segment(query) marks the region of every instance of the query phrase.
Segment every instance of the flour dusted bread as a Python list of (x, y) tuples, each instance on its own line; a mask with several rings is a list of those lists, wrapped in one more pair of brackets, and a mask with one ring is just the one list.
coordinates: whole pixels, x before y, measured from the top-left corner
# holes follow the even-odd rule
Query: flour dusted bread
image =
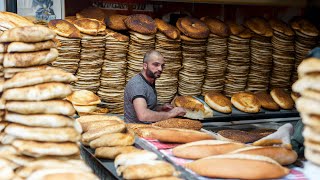
[(99, 32), (104, 32), (106, 28), (105, 25), (102, 24), (102, 22), (94, 19), (84, 18), (79, 19), (74, 21), (74, 26), (82, 32), (82, 33), (95, 36), (98, 35)]
[(15, 124), (11, 123), (13, 124), (8, 125), (5, 131), (7, 134), (26, 140), (42, 141), (51, 142), (77, 142), (80, 138), (80, 134), (73, 128), (69, 127), (53, 128), (35, 127), (31, 127), (22, 125)]
[(270, 158), (262, 156), (257, 155), (239, 154), (227, 154), (225, 155), (221, 155), (213, 156), (194, 161), (190, 163), (185, 164), (185, 167), (189, 169), (202, 176), (218, 178), (244, 179), (274, 179), (283, 177), (289, 173), (289, 169), (283, 167), (275, 161)]
[(137, 147), (131, 146), (118, 146), (114, 147), (100, 147), (96, 149), (95, 150), (95, 156), (99, 158), (114, 159), (119, 155), (121, 154), (125, 154), (133, 152), (141, 151), (142, 150), (135, 148)]
[(232, 104), (230, 100), (231, 99), (229, 99), (220, 93), (216, 92), (208, 92), (210, 93), (206, 93), (204, 97), (205, 102), (213, 109), (220, 112), (225, 113), (231, 113), (232, 111)]
[(72, 89), (70, 85), (59, 83), (51, 82), (53, 83), (48, 83), (40, 84), (32, 86), (19, 88), (10, 89), (6, 90), (3, 94), (3, 98), (7, 100), (14, 100), (37, 101), (55, 99), (64, 98), (70, 94), (72, 93)]
[(0, 13), (0, 19), (3, 19), (16, 25), (17, 26), (33, 26), (34, 24), (26, 18), (19, 15), (15, 13), (3, 11), (1, 12)]
[(125, 125), (121, 123), (118, 124), (116, 124), (107, 126), (99, 127), (101, 128), (92, 129), (86, 132), (82, 135), (82, 139), (85, 141), (91, 141), (100, 137), (103, 135), (108, 134), (116, 133), (120, 133), (124, 131), (125, 129)]
[(85, 115), (87, 116), (82, 116), (77, 119), (78, 122), (83, 123), (88, 122), (99, 121), (114, 120), (118, 121), (123, 123), (123, 121), (120, 117), (116, 116), (102, 115)]
[(74, 120), (66, 116), (61, 115), (47, 114), (26, 115), (19, 114), (8, 112), (5, 117), (5, 120), (9, 122), (17, 123), (29, 126), (48, 127), (73, 127), (74, 123)]
[(259, 101), (261, 105), (264, 109), (273, 110), (278, 110), (280, 109), (279, 105), (275, 102), (269, 93), (265, 91), (260, 91), (255, 94)]
[(44, 26), (40, 26), (36, 25), (38, 26), (33, 26), (17, 27), (6, 31), (1, 34), (0, 38), (0, 42), (39, 42), (48, 40), (52, 39), (56, 36), (55, 32)]
[(50, 69), (54, 69), (56, 68), (46, 65), (38, 65), (40, 66), (24, 67), (15, 67), (5, 68), (4, 70), (4, 74), (5, 78), (9, 78), (8, 79), (12, 77), (16, 74), (20, 72), (25, 72), (29, 71), (42, 70)]
[(13, 42), (7, 45), (6, 49), (2, 52), (31, 52), (45, 50), (53, 48), (56, 48), (56, 44), (51, 40), (49, 40), (47, 41), (39, 42), (35, 43), (31, 43), (17, 42)]
[(251, 113), (258, 113), (260, 110), (261, 105), (259, 101), (256, 96), (252, 93), (246, 92), (241, 92), (234, 94), (231, 99), (232, 104), (238, 109), (244, 112)]
[(287, 93), (284, 89), (278, 88), (272, 89), (270, 93), (273, 99), (281, 108), (286, 109), (292, 109), (294, 106), (294, 102), (289, 93)]
[(187, 115), (183, 116), (191, 119), (199, 119), (199, 120), (213, 116), (213, 112), (210, 108), (199, 101), (191, 96), (177, 96), (174, 100), (174, 105), (176, 106), (185, 108), (186, 112), (186, 114)]
[(81, 126), (84, 132), (86, 132), (90, 130), (94, 130), (100, 128), (102, 128), (108, 126), (118, 124), (119, 124), (123, 123), (115, 120), (108, 120), (106, 121), (96, 121), (81, 123)]
[(126, 146), (133, 145), (134, 141), (134, 139), (133, 135), (122, 133), (115, 133), (111, 134), (105, 134), (101, 136), (96, 139), (95, 139), (90, 142), (90, 146), (91, 148), (95, 148), (109, 146), (113, 147), (114, 146)]
[(13, 53), (8, 53), (4, 55), (3, 66), (6, 67), (26, 67), (31, 66), (42, 65), (50, 63), (55, 60), (58, 56), (58, 50), (54, 48), (49, 49), (51, 50), (46, 50), (34, 52)]
[(24, 72), (19, 73), (15, 75), (4, 83), (4, 88), (7, 89), (19, 87), (22, 87), (34, 85), (51, 82), (62, 82), (69, 83), (77, 80), (77, 78), (72, 74), (59, 69), (48, 69), (44, 70), (39, 70)]
[(203, 141), (198, 141), (185, 144), (177, 146), (178, 147), (173, 148), (172, 152), (174, 156), (187, 159), (199, 159), (207, 157), (214, 155), (225, 154), (238, 149), (245, 147), (245, 144), (232, 142), (216, 140), (201, 140)]
[(70, 95), (65, 98), (69, 101), (72, 102), (73, 105), (81, 106), (96, 105), (100, 103), (101, 103), (101, 101), (99, 97), (92, 92), (87, 90), (78, 90), (80, 91), (75, 91)]
[(154, 153), (146, 150), (141, 150), (135, 152), (125, 153), (120, 155), (115, 158), (114, 164), (116, 168), (119, 166), (125, 166), (135, 164), (137, 164), (149, 161), (149, 160), (153, 160), (157, 159), (158, 156)]

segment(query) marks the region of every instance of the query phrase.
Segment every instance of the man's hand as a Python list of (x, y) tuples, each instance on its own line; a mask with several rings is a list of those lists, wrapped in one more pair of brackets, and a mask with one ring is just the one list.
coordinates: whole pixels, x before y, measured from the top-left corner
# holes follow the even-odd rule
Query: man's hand
[(184, 116), (186, 114), (186, 110), (184, 108), (180, 107), (174, 107), (173, 109), (169, 111), (171, 117), (182, 116)]
[(174, 108), (171, 104), (167, 103), (163, 104), (163, 106), (161, 107), (161, 111), (163, 111), (167, 112), (173, 109)]

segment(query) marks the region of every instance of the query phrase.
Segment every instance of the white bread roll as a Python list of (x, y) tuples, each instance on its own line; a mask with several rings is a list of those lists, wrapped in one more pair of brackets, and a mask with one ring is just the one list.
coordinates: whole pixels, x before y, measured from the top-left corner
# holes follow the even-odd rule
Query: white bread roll
[(27, 114), (25, 115), (36, 114), (54, 114), (67, 115), (71, 116), (75, 114), (75, 110), (70, 102), (69, 102), (65, 100), (49, 100), (47, 101), (8, 101), (6, 105), (6, 109), (9, 111), (21, 114)]
[(115, 133), (111, 134), (105, 134), (90, 142), (90, 146), (91, 148), (95, 148), (109, 146), (126, 146), (133, 145), (134, 143), (134, 138), (133, 136), (129, 134), (119, 133)]
[[(100, 98), (92, 92), (87, 90), (78, 90), (80, 91), (75, 91), (65, 99), (69, 100), (68, 101), (72, 102), (73, 105), (80, 106), (87, 106), (100, 104), (101, 102)], [(80, 112), (82, 112), (81, 110)]]
[(206, 133), (193, 130), (182, 129), (172, 128), (159, 128), (151, 127), (153, 128), (146, 127), (148, 128), (141, 128), (139, 129), (139, 133), (142, 137), (156, 139), (163, 142), (180, 143), (186, 143), (203, 140), (210, 140), (215, 139), (213, 136)]
[(40, 142), (32, 141), (20, 140), (16, 140), (11, 144), (16, 148), (17, 148), (20, 153), (29, 156), (33, 157), (54, 156), (65, 156), (74, 155), (79, 153), (79, 147), (74, 143), (58, 143)]
[(80, 138), (80, 134), (73, 128), (72, 127), (54, 128), (31, 127), (22, 125), (15, 124), (11, 123), (13, 124), (8, 125), (5, 131), (8, 134), (16, 137), (21, 139), (28, 140), (40, 141), (49, 142), (68, 142), (68, 141), (72, 142), (76, 142), (81, 139)]
[(111, 125), (108, 126), (105, 126), (95, 129), (90, 130), (86, 132), (82, 135), (84, 141), (91, 141), (100, 137), (106, 134), (119, 133), (124, 132), (125, 130), (125, 125), (121, 123), (117, 124)]
[(231, 113), (232, 111), (232, 104), (230, 100), (231, 99), (229, 99), (220, 93), (216, 92), (208, 92), (210, 93), (206, 93), (204, 97), (205, 102), (213, 109), (219, 112), (226, 113)]
[(105, 121), (94, 121), (82, 123), (81, 122), (81, 126), (84, 132), (87, 132), (89, 130), (93, 130), (98, 128), (102, 128), (103, 127), (117, 124), (121, 124), (121, 122), (114, 120), (109, 120)]
[(261, 105), (259, 101), (255, 95), (251, 93), (247, 92), (240, 92), (235, 94), (231, 97), (231, 101), (234, 106), (241, 111), (249, 113), (258, 113), (260, 110)]
[(270, 158), (264, 156), (243, 154), (228, 154), (222, 155), (213, 156), (197, 160), (190, 163), (185, 164), (185, 167), (189, 169), (202, 176), (217, 178), (245, 179), (275, 179), (283, 177), (289, 173), (289, 169), (283, 167), (275, 161)]
[(173, 148), (172, 152), (174, 156), (187, 159), (200, 159), (206, 157), (208, 157), (214, 155), (225, 154), (235, 150), (238, 149), (245, 147), (245, 144), (225, 141), (215, 140), (201, 140), (203, 141), (198, 141), (185, 144), (177, 146), (178, 147)]
[(81, 124), (86, 122), (97, 121), (112, 120), (116, 120), (124, 123), (124, 121), (120, 118), (117, 116), (100, 115), (99, 115), (85, 115), (87, 116), (82, 116), (78, 118), (77, 117), (77, 121), (81, 123)]
[(115, 159), (118, 155), (123, 154), (125, 154), (133, 152), (141, 151), (141, 150), (136, 148), (133, 146), (119, 146), (115, 147), (100, 147), (96, 149), (95, 150), (95, 157), (102, 158), (111, 159)]
[(154, 160), (157, 159), (158, 156), (154, 153), (146, 150), (139, 150), (141, 151), (127, 153), (121, 154), (115, 158), (114, 164), (116, 168), (119, 166), (125, 166), (133, 164), (131, 163), (139, 164), (150, 160)]
[(34, 161), (36, 159), (28, 156), (21, 155), (11, 154), (1, 154), (0, 157), (16, 164), (20, 166), (25, 166), (30, 163)]
[(265, 147), (253, 146), (249, 146), (251, 147), (247, 147), (236, 150), (232, 152), (229, 153), (234, 154), (243, 154), (260, 155), (268, 157), (278, 162), (279, 164), (284, 165), (288, 165), (294, 163), (297, 159), (297, 153), (293, 150), (282, 147), (277, 147), (269, 146)]
[(74, 105), (73, 106), (78, 113), (89, 113), (93, 112), (97, 109), (97, 105), (82, 106)]
[(45, 50), (52, 48), (56, 48), (56, 44), (51, 40), (49, 40), (47, 41), (39, 42), (35, 43), (31, 43), (17, 42), (13, 42), (9, 44), (7, 48), (7, 52), (11, 53), (14, 52), (31, 52)]

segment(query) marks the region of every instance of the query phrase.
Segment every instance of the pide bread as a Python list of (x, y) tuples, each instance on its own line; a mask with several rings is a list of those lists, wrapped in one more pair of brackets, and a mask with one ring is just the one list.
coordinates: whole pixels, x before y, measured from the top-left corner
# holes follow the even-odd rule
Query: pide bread
[(197, 141), (202, 140), (210, 140), (215, 139), (213, 136), (206, 133), (193, 130), (182, 129), (172, 128), (157, 128), (151, 127), (153, 128), (140, 128), (139, 130), (142, 137), (156, 139), (163, 142), (180, 143), (185, 143)]
[(185, 164), (185, 167), (189, 169), (202, 176), (217, 178), (245, 179), (277, 179), (289, 174), (289, 169), (283, 167), (271, 158), (263, 156), (256, 155), (242, 154), (228, 154), (222, 155), (212, 156), (198, 160)]
[(16, 148), (11, 145), (2, 145), (0, 148), (0, 153), (4, 155), (7, 154), (20, 154)]
[(292, 28), (287, 25), (287, 24), (280, 20), (276, 19), (273, 19), (269, 20), (269, 23), (272, 29), (275, 31), (279, 32), (288, 36), (294, 36), (295, 34)]
[(258, 113), (260, 110), (261, 105), (259, 101), (256, 96), (252, 93), (246, 92), (240, 92), (235, 94), (231, 97), (231, 101), (234, 106), (238, 109), (244, 112), (251, 113)]
[(92, 130), (103, 127), (117, 124), (120, 124), (121, 122), (114, 120), (109, 120), (107, 121), (96, 121), (81, 123), (81, 126), (84, 132), (87, 132), (88, 130)]
[(91, 141), (100, 137), (106, 134), (119, 133), (123, 132), (125, 129), (125, 125), (121, 123), (117, 124), (107, 126), (103, 126), (99, 128), (88, 130), (90, 131), (85, 132), (82, 136), (83, 140), (86, 141)]
[(44, 26), (40, 26), (38, 25), (36, 26), (31, 26), (19, 27), (13, 28), (2, 33), (0, 37), (0, 42), (39, 42), (53, 39), (56, 35), (55, 32)]
[(116, 14), (112, 14), (114, 15), (111, 15), (105, 18), (105, 22), (108, 28), (109, 27), (110, 29), (117, 30), (127, 30), (127, 28), (124, 21), (125, 21), (125, 18), (126, 20), (128, 16), (124, 15)]
[(12, 171), (18, 167), (14, 167), (15, 165), (16, 164), (12, 163), (11, 162), (4, 159), (0, 159), (0, 178), (3, 179), (10, 179), (14, 178), (14, 171)]
[(74, 128), (68, 127), (53, 128), (35, 127), (31, 127), (12, 123), (6, 127), (5, 132), (10, 135), (14, 136), (18, 138), (26, 140), (30, 140), (46, 142), (68, 142), (68, 141), (72, 142), (76, 142), (80, 139), (80, 135)]
[(81, 123), (81, 124), (87, 122), (98, 121), (113, 120), (120, 121), (118, 122), (123, 122), (123, 121), (120, 117), (116, 116), (100, 115), (85, 115), (87, 116), (82, 116), (78, 118), (77, 117), (77, 121)]
[(79, 153), (79, 147), (74, 143), (67, 143), (69, 142), (64, 143), (60, 143), (42, 142), (31, 141), (21, 140), (16, 140), (11, 144), (16, 148), (17, 148), (20, 153), (33, 157), (40, 157), (50, 155), (62, 156), (66, 156), (75, 154)]
[(225, 23), (220, 20), (216, 18), (204, 17), (202, 17), (201, 20), (202, 21), (207, 25), (211, 33), (217, 35), (221, 37), (228, 37), (230, 35), (230, 31), (229, 27)]
[(12, 23), (16, 25), (17, 26), (33, 26), (34, 24), (30, 21), (24, 17), (21, 16), (15, 13), (5, 11), (1, 11), (3, 12), (0, 12), (0, 19), (2, 19)]
[(265, 91), (260, 91), (256, 93), (255, 94), (258, 99), (260, 103), (262, 108), (270, 110), (278, 110), (280, 109), (279, 105), (275, 102), (269, 93)]
[[(15, 136), (9, 135), (3, 132), (0, 134), (0, 140), (1, 144), (5, 145), (9, 144), (7, 145), (11, 145), (13, 141), (17, 139)], [(4, 154), (6, 154), (5, 152)]]
[(202, 127), (202, 123), (199, 121), (186, 119), (176, 118), (172, 118), (168, 119), (154, 123), (151, 125), (153, 126), (165, 128), (176, 128), (185, 129), (200, 130)]
[(81, 18), (74, 21), (74, 24), (76, 28), (80, 30), (80, 32), (86, 34), (90, 35), (97, 36), (99, 32), (104, 32), (106, 28), (105, 25), (102, 24), (102, 22), (94, 19), (85, 18)]
[(131, 30), (139, 33), (148, 35), (155, 34), (157, 31), (157, 27), (155, 21), (149, 16), (142, 14), (134, 14), (129, 16), (124, 20), (124, 21), (127, 28)]
[(199, 101), (191, 96), (177, 96), (174, 100), (174, 105), (176, 106), (185, 108), (186, 112), (186, 114), (187, 115), (183, 116), (191, 119), (199, 119), (199, 120), (213, 116), (213, 112), (210, 108)]
[(115, 159), (118, 155), (123, 154), (125, 154), (133, 152), (141, 151), (142, 150), (135, 148), (137, 147), (131, 146), (117, 146), (115, 147), (100, 147), (96, 149), (95, 150), (95, 157), (102, 158), (111, 159)]
[(7, 122), (1, 121), (0, 124), (0, 132), (2, 132), (9, 123)]
[(31, 52), (45, 50), (53, 48), (56, 48), (56, 44), (51, 40), (46, 41), (33, 43), (15, 42), (8, 44), (4, 52)]
[(247, 143), (256, 141), (260, 139), (265, 136), (263, 136), (255, 133), (245, 132), (247, 131), (235, 130), (221, 130), (216, 133), (218, 134), (217, 139), (227, 141), (238, 142)]
[(314, 58), (312, 57), (307, 59), (306, 59), (302, 61), (300, 65), (299, 65), (297, 70), (300, 78), (302, 78), (306, 75), (308, 75), (312, 73), (320, 72), (320, 63), (318, 58)]
[(55, 60), (58, 56), (58, 50), (54, 48), (49, 49), (51, 50), (46, 50), (35, 52), (12, 53), (8, 53), (4, 55), (3, 66), (6, 67), (24, 67), (33, 66), (42, 65), (50, 63)]
[(160, 19), (156, 18), (155, 21), (157, 27), (159, 31), (163, 33), (166, 36), (171, 39), (179, 39), (180, 37), (180, 31), (175, 27)]
[(284, 165), (288, 165), (294, 163), (297, 159), (297, 153), (293, 150), (282, 147), (277, 147), (269, 146), (265, 147), (253, 146), (249, 146), (251, 147), (247, 147), (239, 149), (229, 153), (234, 154), (234, 153), (239, 154), (243, 154), (260, 155), (268, 157), (278, 162), (279, 164)]
[(4, 70), (4, 74), (5, 78), (9, 78), (8, 79), (12, 77), (17, 73), (22, 72), (33, 71), (38, 70), (53, 69), (57, 69), (55, 68), (50, 66), (44, 65), (40, 65), (38, 66), (26, 67), (22, 67), (14, 68), (16, 67), (5, 68)]
[(101, 103), (101, 101), (99, 97), (92, 92), (87, 90), (78, 90), (80, 91), (75, 91), (70, 95), (65, 98), (69, 101), (72, 102), (73, 105), (84, 106), (92, 105), (96, 105), (100, 103)]
[(230, 100), (231, 99), (229, 99), (220, 93), (216, 92), (209, 92), (205, 94), (204, 99), (207, 104), (213, 109), (220, 112), (225, 113), (231, 113), (232, 111), (232, 104)]
[(235, 150), (238, 149), (245, 147), (245, 144), (232, 142), (216, 140), (201, 140), (203, 141), (198, 141), (185, 144), (177, 146), (178, 147), (173, 148), (172, 152), (174, 156), (187, 159), (199, 159), (207, 157), (214, 155), (225, 154)]
[(56, 33), (61, 36), (69, 38), (81, 38), (81, 34), (79, 30), (71, 23), (65, 20), (57, 19), (53, 19), (55, 20), (51, 20), (48, 24), (48, 27)]
[(203, 39), (208, 37), (210, 32), (210, 31), (206, 24), (198, 19), (197, 18), (189, 17), (185, 17), (183, 18), (179, 18), (177, 22), (176, 23), (177, 28), (185, 35), (192, 38), (199, 39)]
[(101, 136), (96, 139), (92, 140), (90, 143), (90, 147), (93, 148), (103, 147), (110, 146), (128, 146), (133, 145), (134, 141), (134, 137), (132, 135), (123, 133), (115, 133), (111, 134), (105, 134)]
[(283, 89), (279, 88), (274, 88), (276, 89), (272, 89), (270, 93), (273, 99), (281, 108), (286, 109), (292, 109), (294, 106), (294, 102), (288, 93)]
[(158, 156), (154, 153), (146, 150), (141, 150), (139, 151), (127, 153), (122, 154), (116, 157), (114, 162), (114, 166), (117, 168), (119, 166), (125, 166), (129, 165), (142, 163), (150, 160), (154, 160), (157, 159)]
[(15, 114), (17, 113), (8, 112), (5, 117), (5, 120), (9, 122), (17, 123), (29, 126), (48, 127), (73, 127), (74, 123), (74, 120), (66, 116), (49, 114), (43, 114), (29, 115)]
[(293, 29), (302, 33), (308, 36), (310, 36), (315, 37), (319, 35), (319, 31), (316, 26), (311, 23), (311, 22), (305, 19), (301, 18), (298, 17), (293, 19), (290, 24)]
[(10, 154), (4, 154), (0, 155), (0, 157), (16, 164), (20, 166), (25, 166), (35, 160), (34, 158), (22, 155)]
[(258, 17), (253, 17), (251, 18), (250, 18), (245, 21), (245, 25), (251, 30), (257, 34), (261, 35), (262, 36), (268, 37), (272, 37), (273, 33), (273, 31), (270, 25), (264, 18)]
[(248, 39), (252, 37), (252, 34), (249, 29), (245, 28), (245, 27), (234, 22), (227, 22), (228, 27), (229, 26), (231, 34), (232, 35), (245, 39)]
[(2, 97), (7, 100), (12, 100), (33, 101), (37, 101), (55, 99), (60, 99), (64, 98), (72, 93), (72, 89), (71, 86), (63, 83), (50, 82), (52, 83), (47, 83), (35, 85), (33, 86), (25, 87), (10, 89), (6, 90), (3, 94)]
[(102, 22), (104, 21), (105, 15), (104, 11), (100, 8), (94, 7), (88, 7), (90, 8), (86, 8), (81, 11), (77, 13), (76, 14), (76, 18), (78, 19), (87, 18), (94, 19), (98, 20)]

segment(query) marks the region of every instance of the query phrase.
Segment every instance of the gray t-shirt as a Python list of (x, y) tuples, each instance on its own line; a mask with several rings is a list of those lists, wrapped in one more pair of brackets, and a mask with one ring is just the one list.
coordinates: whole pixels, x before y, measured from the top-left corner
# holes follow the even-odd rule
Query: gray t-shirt
[(141, 73), (139, 73), (129, 80), (125, 88), (124, 97), (124, 118), (127, 123), (142, 123), (144, 122), (138, 120), (133, 104), (133, 100), (137, 98), (143, 98), (146, 100), (147, 104), (147, 108), (151, 110), (155, 110), (157, 105), (157, 95), (155, 87), (155, 85), (147, 81)]

